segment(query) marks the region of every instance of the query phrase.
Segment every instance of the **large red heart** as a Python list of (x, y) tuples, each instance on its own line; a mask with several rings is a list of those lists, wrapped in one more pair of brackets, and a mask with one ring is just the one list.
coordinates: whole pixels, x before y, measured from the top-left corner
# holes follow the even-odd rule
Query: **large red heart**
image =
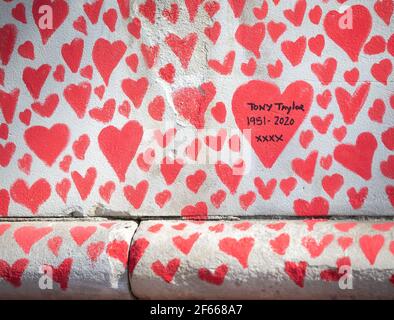
[[(64, 0), (34, 0), (32, 7), (32, 12), (35, 23), (37, 26), (40, 33), (43, 44), (45, 45), (49, 39), (62, 24), (65, 20), (68, 14), (69, 10), (68, 3)], [(50, 24), (49, 17), (52, 17), (52, 23)], [(41, 10), (42, 8), (47, 9), (42, 11)]]
[(67, 125), (63, 124), (55, 124), (49, 129), (45, 127), (41, 126), (34, 126), (29, 128), (25, 131), (24, 136), (26, 143), (31, 150), (45, 163), (49, 166), (53, 165), (57, 158), (67, 145), (69, 138), (70, 133)]
[[(324, 22), (324, 27), (327, 34), (335, 43), (343, 49), (354, 62), (357, 62), (359, 57), (360, 52), (367, 39), (372, 27), (372, 18), (368, 9), (361, 5), (355, 5), (347, 9), (343, 15), (337, 11), (330, 11), (326, 16)], [(351, 12), (351, 19), (352, 25), (347, 25), (351, 22), (345, 20), (348, 14), (349, 16)]]
[[(232, 109), (237, 126), (247, 138), (263, 165), (268, 168), (272, 167), (307, 116), (313, 99), (313, 89), (311, 85), (303, 81), (297, 81), (289, 85), (282, 94), (280, 90), (276, 85), (265, 81), (253, 80), (239, 87), (233, 95), (232, 104)], [(267, 107), (269, 104), (271, 108)]]
[(99, 147), (116, 173), (120, 181), (124, 183), (127, 170), (140, 144), (143, 134), (143, 127), (136, 121), (128, 121), (121, 130), (118, 129), (113, 126), (108, 126), (101, 131), (98, 137)]

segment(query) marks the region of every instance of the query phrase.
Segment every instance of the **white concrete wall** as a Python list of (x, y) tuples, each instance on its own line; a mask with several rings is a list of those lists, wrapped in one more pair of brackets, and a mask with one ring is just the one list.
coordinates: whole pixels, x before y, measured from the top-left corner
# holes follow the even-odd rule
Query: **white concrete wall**
[[(344, 24), (352, 29), (340, 30), (341, 17), (335, 10), (345, 9), (336, 1), (118, 1), (55, 1), (53, 5), (54, 30), (41, 30), (39, 8), (50, 1), (1, 1), (0, 25), (1, 29), (0, 134), (1, 216), (68, 216), (72, 210), (94, 215), (166, 216), (263, 215), (393, 215), (393, 51), (392, 4), (388, 1), (346, 1), (353, 19)], [(293, 125), (274, 125), (276, 111), (248, 112), (247, 102), (259, 104), (281, 102), (289, 104), (304, 104), (304, 109), (289, 114)], [(247, 116), (266, 116), (266, 125), (248, 126), (245, 122)], [(189, 158), (193, 154), (187, 146), (199, 137), (197, 162)], [(256, 136), (273, 136), (274, 141), (256, 142)], [(166, 164), (175, 151), (180, 163)], [(244, 129), (251, 129), (251, 145), (242, 133)], [(149, 166), (150, 147), (155, 153), (153, 164)], [(221, 137), (223, 145), (215, 146), (216, 136)], [(162, 135), (166, 132), (167, 143), (163, 143)], [(241, 140), (241, 151), (237, 147), (236, 140)]]

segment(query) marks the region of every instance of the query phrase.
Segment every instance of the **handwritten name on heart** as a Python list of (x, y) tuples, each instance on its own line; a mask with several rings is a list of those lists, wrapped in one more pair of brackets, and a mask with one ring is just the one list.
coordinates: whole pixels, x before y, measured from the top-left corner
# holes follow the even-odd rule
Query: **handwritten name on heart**
[[(241, 86), (235, 91), (232, 101), (232, 109), (235, 120), (238, 127), (248, 139), (257, 156), (265, 167), (270, 168), (274, 165), (276, 161), (292, 138), (307, 116), (309, 112), (313, 98), (313, 89), (311, 85), (303, 81), (297, 81), (291, 84), (281, 93), (280, 89), (274, 84), (265, 81), (253, 80)], [(293, 99), (297, 99), (296, 106)], [(248, 128), (251, 135), (248, 137)]]

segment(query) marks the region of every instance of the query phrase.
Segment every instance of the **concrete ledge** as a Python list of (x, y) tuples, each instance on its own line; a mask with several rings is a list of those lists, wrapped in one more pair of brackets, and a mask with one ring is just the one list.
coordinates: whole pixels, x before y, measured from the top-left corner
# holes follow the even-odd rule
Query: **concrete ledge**
[(135, 222), (76, 222), (0, 222), (0, 299), (131, 299), (127, 272), (127, 265), (129, 250), (129, 244), (137, 226)]
[(0, 222), (0, 299), (130, 299), (134, 296), (139, 299), (369, 299), (394, 299), (394, 221), (296, 220), (210, 221), (156, 220), (142, 222), (138, 228), (135, 222), (120, 221), (28, 222)]
[(156, 221), (142, 222), (134, 237), (130, 257), (130, 279), (133, 292), (137, 298), (148, 299), (346, 299), (351, 298), (394, 299), (394, 222), (331, 221), (310, 220), (308, 221), (270, 221), (212, 222)]

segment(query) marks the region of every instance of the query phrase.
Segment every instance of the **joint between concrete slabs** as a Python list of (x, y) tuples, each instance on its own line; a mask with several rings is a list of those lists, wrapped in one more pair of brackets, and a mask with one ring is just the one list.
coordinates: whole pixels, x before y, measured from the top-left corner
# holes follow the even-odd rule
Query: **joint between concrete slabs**
[(133, 292), (129, 271), (130, 260), (131, 250), (130, 250), (132, 245), (134, 241), (134, 238), (136, 234), (138, 229), (140, 226), (140, 222), (136, 221), (135, 222), (137, 225), (131, 238), (129, 246), (127, 264), (127, 273), (128, 286), (131, 298), (135, 300), (138, 300), (138, 298)]

